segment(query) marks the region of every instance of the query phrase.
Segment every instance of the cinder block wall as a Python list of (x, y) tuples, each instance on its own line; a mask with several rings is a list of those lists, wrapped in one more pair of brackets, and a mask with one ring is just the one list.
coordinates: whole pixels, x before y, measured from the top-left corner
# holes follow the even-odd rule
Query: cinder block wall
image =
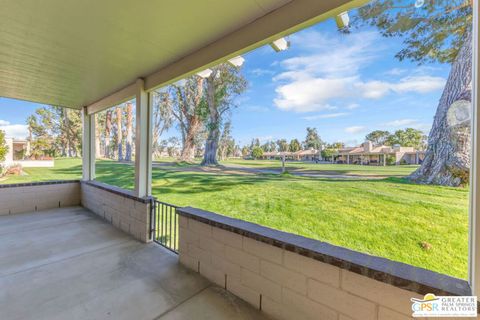
[(0, 185), (0, 215), (4, 215), (31, 212), (56, 208), (80, 205), (80, 185), (79, 181), (57, 181), (53, 182), (41, 182), (21, 184)]
[(150, 241), (150, 234), (149, 230), (150, 220), (150, 199), (145, 199), (137, 198), (131, 195), (128, 191), (106, 185), (96, 182), (81, 182), (81, 204), (85, 207), (110, 223), (114, 226), (133, 236), (137, 239), (145, 243)]
[(179, 259), (182, 264), (197, 272), (276, 319), (288, 320), (297, 319), (336, 320), (404, 320), (411, 319), (411, 297), (422, 298), (419, 294), (398, 288), (382, 282), (274, 246), (182, 216), (179, 216)]

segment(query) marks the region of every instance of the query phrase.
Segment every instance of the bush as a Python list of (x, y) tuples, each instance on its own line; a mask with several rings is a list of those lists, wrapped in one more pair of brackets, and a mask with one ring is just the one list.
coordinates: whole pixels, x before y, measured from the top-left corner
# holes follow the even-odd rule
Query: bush
[(263, 149), (262, 149), (259, 147), (254, 147), (252, 151), (252, 156), (254, 159), (258, 159), (262, 157), (263, 155)]
[(388, 155), (386, 159), (386, 164), (389, 165), (395, 165), (396, 161), (395, 157), (390, 155)]
[(14, 165), (11, 166), (7, 167), (6, 167), (4, 175), (21, 175), (22, 173), (22, 166), (18, 164)]

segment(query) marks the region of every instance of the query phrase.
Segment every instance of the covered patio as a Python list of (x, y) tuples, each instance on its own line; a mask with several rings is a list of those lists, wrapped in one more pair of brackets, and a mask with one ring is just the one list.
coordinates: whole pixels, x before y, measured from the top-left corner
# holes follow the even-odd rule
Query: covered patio
[(0, 314), (2, 319), (172, 319), (267, 319), (267, 317), (240, 299), (220, 288), (194, 272), (178, 264), (176, 255), (156, 244), (143, 245), (99, 218), (94, 214), (80, 206), (0, 217)]
[[(478, 166), (478, 131), (474, 131), (475, 161), (472, 170), (472, 197), (470, 233), (470, 278), (466, 281), (386, 259), (357, 252), (330, 244), (189, 207), (177, 208), (152, 197), (152, 91), (267, 44), (271, 44), (296, 31), (326, 19), (334, 19), (341, 25), (347, 11), (365, 4), (368, 0), (269, 0), (227, 1), (223, 0), (199, 1), (122, 1), (6, 0), (0, 12), (0, 96), (83, 110), (82, 180), (0, 185), (0, 319), (285, 319), (358, 320), (411, 319), (411, 298), (422, 299), (426, 293), (462, 296), (478, 294), (480, 287), (480, 222), (477, 201), (480, 197)], [(95, 114), (131, 99), (135, 99), (135, 187), (131, 192), (95, 181)], [(473, 37), (478, 40), (478, 20)], [(478, 61), (478, 42), (473, 50)], [(478, 1), (474, 12), (478, 19)]]

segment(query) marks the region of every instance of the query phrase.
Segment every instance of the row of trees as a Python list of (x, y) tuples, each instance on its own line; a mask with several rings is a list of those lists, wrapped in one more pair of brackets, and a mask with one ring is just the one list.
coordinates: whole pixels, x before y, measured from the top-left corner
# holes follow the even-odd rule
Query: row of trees
[(135, 120), (133, 103), (130, 101), (97, 114), (95, 118), (96, 130), (96, 157), (99, 158), (116, 159), (120, 161), (132, 161), (132, 157), (134, 152), (134, 126)]
[[(263, 152), (294, 152), (311, 149), (322, 150), (322, 155), (325, 159), (329, 157), (340, 149), (345, 147), (344, 142), (325, 143), (320, 137), (316, 128), (308, 127), (305, 141), (301, 142), (295, 138), (288, 142), (287, 139), (279, 139), (275, 141), (268, 141), (262, 144), (259, 139), (253, 139), (250, 145), (242, 147), (242, 155), (245, 157), (251, 155), (258, 159), (260, 153), (258, 150), (255, 152), (256, 156), (253, 155), (255, 149), (259, 149)], [(365, 140), (371, 141), (375, 145), (383, 145), (390, 146), (399, 145), (405, 147), (413, 147), (419, 150), (425, 150), (427, 137), (422, 131), (412, 128), (407, 128), (402, 130), (397, 130), (391, 134), (390, 131), (376, 130), (366, 135)]]
[(160, 140), (161, 134), (175, 124), (181, 133), (181, 144), (180, 161), (191, 161), (199, 152), (203, 153), (202, 165), (216, 165), (219, 157), (225, 157), (234, 153), (237, 148), (234, 140), (231, 136), (231, 124), (228, 119), (231, 111), (235, 106), (234, 99), (246, 90), (247, 83), (241, 72), (241, 68), (225, 63), (212, 68), (211, 73), (207, 78), (194, 75), (155, 92), (154, 99), (154, 150), (158, 152), (165, 143)]
[(402, 130), (398, 130), (391, 134), (389, 131), (380, 130), (376, 130), (366, 135), (365, 139), (372, 142), (375, 145), (385, 145), (389, 146), (398, 145), (405, 147), (413, 147), (419, 150), (425, 150), (427, 146), (427, 136), (420, 130), (412, 128), (407, 128)]
[[(286, 139), (280, 139), (273, 141), (268, 141), (262, 144), (258, 138), (252, 140), (250, 144), (243, 147), (242, 150), (242, 156), (246, 157), (252, 155), (254, 149), (258, 148), (262, 150), (262, 152), (296, 152), (302, 150), (309, 149), (313, 149), (320, 150), (324, 144), (318, 133), (316, 128), (311, 128), (306, 128), (307, 132), (305, 140), (302, 142), (295, 138), (290, 140), (290, 142)], [(258, 156), (258, 150), (257, 153)]]
[(6, 144), (5, 136), (5, 132), (2, 130), (0, 130), (0, 162), (5, 160), (5, 158), (9, 150), (8, 151), (8, 147)]
[(30, 155), (25, 155), (34, 158), (39, 158), (45, 156), (49, 156), (53, 157), (57, 156), (72, 157), (80, 156), (82, 143), (82, 134), (81, 111), (58, 107), (42, 107), (35, 110), (34, 114), (30, 115), (27, 119), (28, 130), (29, 134), (28, 139), (31, 143), (31, 148)]

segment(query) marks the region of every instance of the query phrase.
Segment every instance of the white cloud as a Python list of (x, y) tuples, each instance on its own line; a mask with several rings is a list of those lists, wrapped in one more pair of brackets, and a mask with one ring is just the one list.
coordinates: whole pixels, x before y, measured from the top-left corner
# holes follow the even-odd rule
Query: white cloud
[(404, 74), (408, 71), (407, 69), (399, 68), (393, 68), (385, 72), (386, 75), (397, 76)]
[(309, 121), (321, 119), (327, 119), (340, 117), (345, 116), (350, 114), (348, 113), (342, 112), (340, 113), (335, 113), (323, 114), (308, 116), (302, 118), (308, 121)]
[(417, 129), (427, 133), (429, 132), (431, 128), (431, 124), (425, 123), (420, 122), (418, 119), (398, 119), (396, 120), (390, 121), (383, 124), (381, 125), (384, 127), (388, 129), (395, 129), (408, 128), (406, 127)]
[(258, 68), (251, 70), (251, 72), (249, 72), (255, 76), (272, 75), (275, 73), (271, 70), (259, 68)]
[(356, 109), (360, 107), (360, 105), (355, 103), (350, 103), (352, 104), (347, 105), (346, 109), (351, 110), (352, 110)]
[(425, 93), (438, 90), (444, 87), (446, 81), (443, 77), (423, 76), (412, 76), (408, 77), (401, 78), (397, 83), (392, 82), (380, 81), (359, 82), (355, 84), (355, 86), (364, 98), (375, 99), (381, 98), (391, 92), (400, 93), (406, 93), (410, 92), (421, 93)]
[(19, 124), (12, 124), (8, 121), (2, 120), (0, 120), (0, 130), (4, 131), (6, 136), (7, 137), (11, 138), (24, 139), (28, 136), (28, 127), (27, 125)]
[(396, 120), (395, 120), (388, 122), (385, 123), (384, 126), (393, 127), (400, 127), (414, 125), (418, 123), (418, 120), (414, 119), (398, 119)]
[(331, 106), (326, 102), (330, 99), (344, 97), (347, 93), (344, 79), (303, 78), (305, 79), (298, 79), (288, 84), (282, 85), (276, 88), (277, 96), (274, 100), (275, 105), (280, 109), (285, 110), (299, 112), (306, 112), (326, 110)]
[(355, 134), (360, 133), (365, 131), (366, 127), (362, 126), (353, 126), (345, 128), (345, 132), (352, 134)]
[[(322, 111), (334, 100), (359, 97), (369, 99), (378, 99), (392, 93), (400, 94), (409, 93), (424, 93), (442, 89), (445, 83), (445, 78), (431, 76), (413, 71), (412, 75), (404, 77), (396, 81), (388, 81), (378, 80), (366, 81), (361, 78), (360, 70), (371, 64), (383, 52), (379, 34), (375, 32), (360, 32), (343, 36), (332, 36), (313, 31), (302, 32), (291, 37), (292, 45), (303, 50), (305, 54), (279, 62), (284, 71), (272, 78), (277, 84), (276, 91), (277, 95), (274, 99), (274, 104), (281, 110), (300, 112)], [(395, 68), (389, 71), (392, 76), (404, 74), (407, 70)], [(351, 104), (349, 110), (355, 109), (359, 105)]]
[(318, 32), (311, 31), (297, 34), (291, 38), (292, 44), (304, 50), (307, 54), (283, 60), (280, 65), (286, 70), (272, 79), (280, 84), (276, 87), (277, 96), (274, 100), (275, 105), (280, 109), (298, 112), (305, 112), (325, 110), (329, 99), (343, 98), (349, 94), (348, 90), (356, 80), (359, 69), (374, 58), (374, 51), (372, 44), (379, 34), (372, 32), (361, 32), (344, 37), (328, 36)]

